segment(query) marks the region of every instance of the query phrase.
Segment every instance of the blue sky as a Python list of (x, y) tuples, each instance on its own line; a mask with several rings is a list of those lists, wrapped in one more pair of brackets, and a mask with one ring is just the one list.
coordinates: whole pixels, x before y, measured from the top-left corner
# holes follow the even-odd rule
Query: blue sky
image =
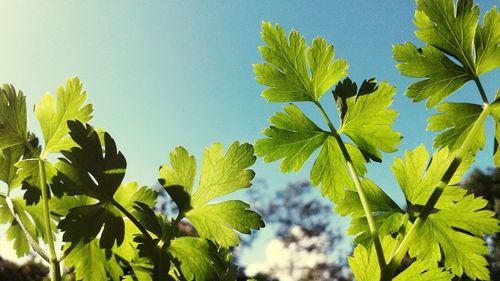
[[(128, 160), (127, 180), (136, 180), (143, 184), (155, 184), (159, 165), (168, 161), (168, 153), (181, 144), (197, 157), (199, 164), (203, 148), (216, 141), (229, 145), (234, 140), (252, 143), (263, 135), (259, 132), (267, 126), (267, 119), (283, 105), (266, 103), (259, 95), (263, 87), (255, 82), (251, 65), (262, 61), (256, 46), (263, 44), (259, 34), (262, 20), (281, 24), (287, 32), (293, 27), (303, 34), (309, 42), (319, 34), (335, 46), (336, 56), (349, 60), (349, 77), (358, 82), (372, 77), (388, 81), (398, 89), (393, 107), (401, 113), (394, 126), (405, 137), (398, 152), (384, 156), (384, 164), (370, 164), (368, 175), (401, 203), (400, 193), (390, 172), (390, 164), (394, 157), (401, 157), (405, 151), (423, 143), (430, 149), (434, 134), (425, 131), (426, 119), (434, 112), (425, 110), (423, 103), (414, 104), (402, 94), (411, 80), (401, 76), (394, 66), (391, 45), (408, 41), (416, 42), (412, 21), (415, 5), (413, 1), (383, 1), (106, 1), (34, 1), (2, 1), (0, 23), (0, 77), (2, 83), (12, 83), (26, 94), (30, 109), (47, 90), (53, 93), (68, 77), (79, 76), (95, 109), (93, 124), (109, 131)], [(278, 163), (264, 164), (260, 158), (254, 167), (258, 178), (266, 180), (271, 188), (282, 186), (290, 181), (307, 178), (309, 164), (299, 174), (281, 175)], [(486, 150), (479, 156), (477, 164), (480, 168), (491, 166), (492, 141), (488, 138)], [(495, 94), (499, 71), (485, 76), (485, 89), (491, 97)], [(474, 87), (466, 86), (457, 98), (478, 101), (479, 97)], [(328, 94), (324, 98), (331, 116), (336, 116), (335, 108)], [(483, 12), (499, 1), (479, 1)], [(306, 105), (305, 109), (322, 125), (320, 115)], [(39, 133), (38, 126), (32, 113), (29, 126)], [(488, 124), (487, 135), (492, 136), (492, 125)]]

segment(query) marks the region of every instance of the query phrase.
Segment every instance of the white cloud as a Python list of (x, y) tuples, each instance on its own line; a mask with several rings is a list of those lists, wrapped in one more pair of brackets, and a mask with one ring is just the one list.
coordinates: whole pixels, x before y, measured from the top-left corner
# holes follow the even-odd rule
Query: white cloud
[(260, 273), (268, 274), (279, 279), (281, 281), (292, 281), (299, 280), (307, 269), (319, 264), (327, 261), (327, 256), (316, 249), (309, 251), (306, 249), (313, 245), (320, 245), (327, 242), (323, 236), (308, 238), (304, 237), (300, 227), (292, 227), (289, 233), (298, 238), (296, 242), (291, 243), (287, 246), (281, 240), (275, 239), (271, 240), (266, 246), (266, 257), (264, 262), (258, 262), (250, 263), (246, 268), (245, 273), (249, 276), (254, 276)]

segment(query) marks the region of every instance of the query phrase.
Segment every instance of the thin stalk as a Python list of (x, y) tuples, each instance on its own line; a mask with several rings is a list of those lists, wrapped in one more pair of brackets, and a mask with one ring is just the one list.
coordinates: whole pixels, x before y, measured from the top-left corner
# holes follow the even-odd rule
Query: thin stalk
[(480, 80), (478, 77), (474, 77), (474, 81), (479, 91), (479, 93), (485, 105), (489, 104), (489, 102), (487, 96)]
[(7, 204), (8, 208), (11, 213), (11, 214), (23, 232), (23, 233), (30, 244), (34, 251), (40, 255), (46, 262), (50, 263), (50, 259), (47, 254), (43, 249), (33, 237), (27, 229), (22, 220), (19, 216), (11, 198), (2, 193), (1, 192), (0, 197), (4, 198)]
[(399, 266), (415, 237), (417, 232), (419, 231), (430, 214), (448, 184), (460, 165), (460, 164), (469, 152), (472, 142), (479, 132), (487, 117), (491, 111), (491, 106), (485, 104), (484, 108), (479, 117), (474, 124), (460, 148), (441, 179), (440, 183), (434, 190), (419, 216), (414, 223), (395, 252), (388, 265), (388, 271), (390, 276), (392, 276)]
[(75, 243), (71, 243), (70, 247), (67, 248), (59, 258), (58, 260), (59, 264), (61, 262), (74, 250), (78, 244)]
[(383, 250), (376, 225), (371, 211), (369, 205), (368, 201), (363, 189), (357, 173), (352, 162), (352, 160), (341, 138), (327, 114), (319, 102), (314, 102), (320, 111), (323, 117), (327, 123), (331, 131), (331, 134), (337, 141), (344, 157), (346, 161), (349, 172), (354, 183), (360, 199), (368, 224), (371, 236), (374, 243), (377, 254), (378, 259), (381, 272), (385, 272), (387, 264), (386, 263)]
[(129, 212), (120, 204), (117, 202), (113, 200), (112, 202), (114, 206), (118, 208), (123, 214), (129, 218), (132, 223), (136, 226), (147, 239), (152, 241), (154, 240), (150, 235), (149, 233), (141, 223)]
[(43, 159), (39, 159), (40, 187), (42, 191), (42, 199), (44, 218), (44, 223), (46, 227), (46, 231), (47, 243), (49, 248), (50, 260), (50, 276), (52, 281), (61, 281), (60, 265), (55, 251), (54, 241), (52, 233), (50, 217), (49, 195), (49, 191), (48, 186), (46, 180), (46, 174)]

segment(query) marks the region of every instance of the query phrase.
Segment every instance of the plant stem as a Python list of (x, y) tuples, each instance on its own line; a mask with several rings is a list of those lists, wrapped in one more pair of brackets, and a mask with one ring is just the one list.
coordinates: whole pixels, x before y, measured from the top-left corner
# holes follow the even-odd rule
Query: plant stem
[(59, 264), (55, 250), (54, 243), (51, 226), (50, 216), (49, 195), (49, 191), (48, 186), (46, 180), (46, 173), (44, 165), (44, 160), (39, 158), (39, 167), (40, 183), (40, 187), (42, 191), (42, 199), (44, 218), (44, 223), (46, 227), (46, 233), (47, 243), (49, 248), (50, 260), (50, 276), (52, 281), (61, 281), (60, 265)]
[(474, 76), (474, 81), (479, 91), (479, 93), (482, 99), (484, 104), (489, 104), (489, 102), (487, 96), (480, 80), (477, 76), (475, 78)]
[(123, 214), (129, 218), (132, 223), (136, 226), (147, 239), (152, 241), (154, 240), (150, 235), (149, 233), (141, 223), (129, 212), (120, 204), (114, 200), (112, 200), (113, 205), (119, 209)]
[(396, 250), (388, 265), (388, 271), (390, 276), (392, 276), (399, 266), (417, 233), (423, 225), (448, 184), (460, 165), (463, 159), (466, 157), (470, 150), (471, 145), (485, 121), (485, 120), (490, 113), (492, 108), (487, 104), (485, 104), (483, 110), (466, 137), (460, 148), (455, 155), (452, 161), (441, 179), (440, 183), (434, 190), (421, 212), (399, 246)]
[(33, 237), (27, 229), (22, 220), (19, 216), (11, 198), (2, 193), (0, 193), (0, 197), (4, 198), (7, 204), (9, 210), (11, 214), (23, 232), (23, 233), (30, 244), (34, 251), (40, 255), (46, 262), (50, 263), (50, 259), (47, 254), (43, 249)]
[(327, 123), (331, 131), (331, 135), (335, 138), (338, 143), (346, 162), (349, 171), (352, 179), (354, 183), (362, 205), (368, 224), (371, 236), (376, 250), (380, 268), (381, 272), (385, 272), (387, 264), (386, 263), (383, 250), (376, 225), (371, 211), (370, 209), (368, 200), (365, 194), (360, 181), (359, 176), (356, 171), (352, 162), (352, 160), (347, 150), (345, 145), (330, 119), (320, 103), (315, 101), (314, 102), (320, 111), (323, 117)]

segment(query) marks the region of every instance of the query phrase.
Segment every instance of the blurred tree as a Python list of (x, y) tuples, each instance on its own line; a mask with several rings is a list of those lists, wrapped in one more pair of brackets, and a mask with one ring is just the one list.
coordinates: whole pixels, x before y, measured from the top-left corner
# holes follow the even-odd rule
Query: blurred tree
[[(484, 171), (475, 169), (470, 175), (462, 184), (462, 185), (477, 196), (481, 196), (487, 200), (488, 200), (488, 204), (485, 208), (496, 212), (497, 219), (500, 219), (500, 168), (491, 168)], [(491, 280), (500, 280), (500, 238), (498, 234), (487, 237), (486, 240), (490, 247), (490, 252), (486, 257), (490, 264)], [(466, 281), (471, 280), (465, 277), (455, 280)]]
[[(271, 265), (263, 272), (253, 278), (260, 281), (275, 280), (292, 280), (343, 281), (352, 280), (351, 276), (345, 273), (345, 265), (340, 264), (331, 259), (336, 245), (342, 238), (338, 230), (333, 227), (332, 221), (333, 215), (332, 204), (317, 195), (308, 180), (289, 184), (285, 187), (272, 194), (265, 193), (268, 188), (254, 188), (249, 191), (251, 205), (263, 216), (267, 226), (275, 226), (277, 241), (273, 241), (273, 251), (279, 251), (285, 253), (276, 264)], [(250, 245), (253, 240), (247, 241)]]
[(18, 265), (12, 262), (5, 260), (0, 257), (0, 280), (17, 281), (38, 281), (47, 280), (48, 268), (40, 263), (31, 260), (22, 265)]

